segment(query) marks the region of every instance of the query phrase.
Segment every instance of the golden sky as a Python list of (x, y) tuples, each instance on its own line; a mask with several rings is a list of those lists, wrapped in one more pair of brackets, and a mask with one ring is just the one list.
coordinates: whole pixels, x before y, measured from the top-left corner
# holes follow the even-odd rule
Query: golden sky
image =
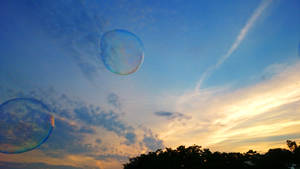
[(266, 151), (272, 144), (277, 145), (284, 145), (286, 139), (299, 139), (300, 135), (300, 78), (299, 74), (300, 70), (300, 66), (299, 61), (291, 65), (272, 65), (265, 70), (267, 71), (271, 70), (279, 73), (270, 78), (249, 86), (237, 89), (233, 89), (228, 86), (189, 91), (183, 95), (178, 97), (175, 107), (177, 112), (182, 112), (187, 116), (193, 117), (178, 121), (174, 121), (164, 124), (158, 124), (156, 130), (159, 134), (160, 138), (168, 145), (173, 147), (182, 144), (189, 145), (196, 144), (201, 145), (222, 151), (247, 151), (250, 145), (260, 151)]

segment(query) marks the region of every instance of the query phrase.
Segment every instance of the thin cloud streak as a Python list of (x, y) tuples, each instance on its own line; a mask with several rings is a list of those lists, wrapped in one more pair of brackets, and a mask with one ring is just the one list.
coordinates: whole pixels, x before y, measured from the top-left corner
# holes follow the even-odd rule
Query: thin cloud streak
[(241, 30), (239, 34), (234, 42), (230, 48), (225, 55), (224, 55), (218, 60), (216, 64), (211, 67), (208, 68), (203, 74), (197, 84), (195, 90), (198, 91), (199, 91), (203, 82), (217, 69), (227, 60), (238, 47), (244, 39), (251, 28), (255, 24), (256, 20), (260, 17), (265, 9), (269, 6), (272, 1), (273, 0), (264, 0), (254, 12), (246, 24)]

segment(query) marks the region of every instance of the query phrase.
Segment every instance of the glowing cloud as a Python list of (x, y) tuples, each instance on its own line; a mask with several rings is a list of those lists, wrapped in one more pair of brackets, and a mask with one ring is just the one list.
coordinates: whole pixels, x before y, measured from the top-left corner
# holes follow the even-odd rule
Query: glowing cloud
[[(300, 62), (298, 62), (287, 67), (269, 79), (252, 86), (234, 90), (229, 90), (225, 88), (217, 88), (203, 89), (199, 92), (191, 91), (179, 97), (175, 106), (176, 110), (192, 117), (191, 119), (187, 119), (182, 123), (172, 121), (164, 125), (159, 127), (159, 136), (163, 139), (167, 146), (176, 146), (182, 144), (188, 145), (197, 144), (219, 150), (224, 151), (247, 151), (249, 145), (262, 151), (276, 144), (285, 144), (285, 139), (300, 139), (299, 135), (300, 119), (299, 113), (300, 103), (300, 78), (299, 74), (300, 66)], [(263, 142), (267, 144), (257, 146)], [(261, 142), (256, 140), (262, 140)]]

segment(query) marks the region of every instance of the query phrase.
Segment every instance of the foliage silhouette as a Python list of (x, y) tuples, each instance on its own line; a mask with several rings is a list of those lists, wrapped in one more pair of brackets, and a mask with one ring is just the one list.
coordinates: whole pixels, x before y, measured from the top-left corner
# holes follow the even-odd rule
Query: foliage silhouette
[(294, 141), (287, 140), (287, 145), (290, 150), (278, 148), (274, 149), (270, 149), (266, 154), (260, 154), (255, 151), (250, 150), (246, 153), (230, 153), (212, 152), (208, 149), (204, 149), (200, 146), (195, 145), (190, 147), (180, 146), (175, 149), (167, 148), (164, 150), (159, 149), (154, 152), (150, 152), (147, 154), (141, 154), (140, 156), (129, 159), (129, 163), (124, 164), (124, 169), (270, 169), (290, 169), (292, 166), (296, 169), (300, 169), (300, 146), (297, 146), (296, 142)]

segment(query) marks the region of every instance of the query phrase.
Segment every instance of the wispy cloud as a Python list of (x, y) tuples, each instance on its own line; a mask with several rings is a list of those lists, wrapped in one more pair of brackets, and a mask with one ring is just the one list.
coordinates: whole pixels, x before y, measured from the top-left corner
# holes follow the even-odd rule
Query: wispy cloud
[(203, 82), (209, 76), (226, 61), (238, 47), (244, 39), (249, 31), (254, 25), (257, 20), (262, 14), (267, 7), (269, 6), (272, 1), (273, 0), (264, 0), (254, 12), (250, 18), (248, 20), (245, 26), (243, 27), (228, 51), (227, 52), (226, 54), (220, 57), (216, 64), (206, 70), (201, 77), (196, 86), (196, 90), (198, 91), (200, 89)]
[(182, 113), (176, 112), (160, 111), (154, 113), (156, 116), (163, 117), (169, 120), (173, 120), (176, 119), (180, 120), (185, 119), (189, 119), (192, 117), (187, 116)]
[[(299, 136), (300, 118), (299, 114), (300, 102), (300, 79), (299, 75), (300, 63), (298, 60), (295, 64), (288, 66), (274, 66), (282, 70), (280, 72), (275, 68), (273, 69), (265, 68), (269, 71), (273, 70), (275, 75), (255, 85), (233, 90), (224, 88), (201, 89), (200, 93), (192, 91), (181, 96), (174, 107), (180, 112), (193, 117), (192, 119), (187, 119), (184, 125), (171, 121), (167, 123), (159, 128), (159, 135), (168, 146), (177, 146), (181, 144), (197, 144), (217, 148), (222, 151), (245, 151), (249, 149), (249, 145), (260, 150), (264, 151), (265, 149), (280, 143), (284, 146), (286, 138), (292, 135)], [(256, 138), (262, 138), (263, 136), (265, 141), (263, 145), (259, 142), (252, 142)], [(290, 138), (295, 140), (295, 137)]]
[(121, 105), (119, 96), (118, 95), (114, 93), (110, 93), (107, 97), (107, 102), (114, 107), (119, 110), (121, 109)]

